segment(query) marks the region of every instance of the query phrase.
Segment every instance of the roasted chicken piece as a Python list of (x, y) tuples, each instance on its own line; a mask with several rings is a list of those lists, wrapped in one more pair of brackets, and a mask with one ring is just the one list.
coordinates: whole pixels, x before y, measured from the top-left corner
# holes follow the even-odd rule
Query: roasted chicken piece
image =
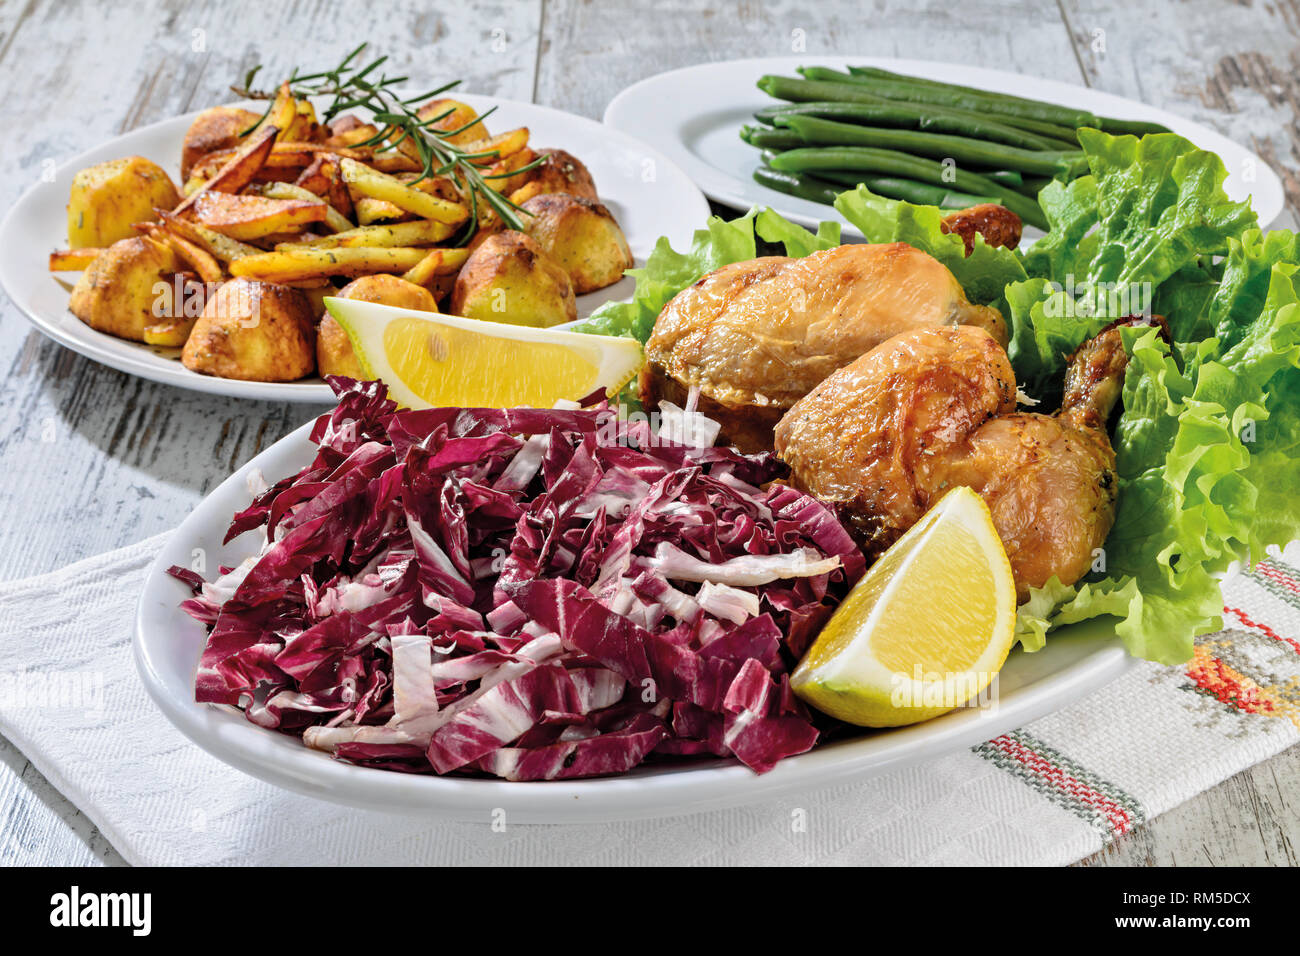
[(995, 203), (985, 203), (951, 213), (943, 218), (940, 228), (944, 233), (958, 234), (963, 240), (967, 257), (972, 252), (976, 235), (982, 236), (988, 245), (1013, 249), (1018, 246), (1022, 234), (1023, 222), (1017, 214), (1003, 206)]
[(1116, 501), (1115, 457), (1105, 426), (1120, 390), (1127, 361), (1118, 324), (1152, 324), (1155, 320), (1135, 318), (1116, 323), (1079, 348), (1069, 360), (1062, 408), (1056, 415), (1016, 412), (1016, 382), (1004, 349), (986, 331), (971, 327), (913, 329), (892, 338), (834, 374), (792, 407), (775, 429), (777, 454), (791, 466), (795, 483), (820, 498), (834, 503), (870, 555), (878, 556), (953, 486), (966, 485), (984, 497), (1009, 557), (1020, 600), (1054, 576), (1069, 585), (1088, 572), (1114, 521)]
[(1007, 342), (1006, 324), (998, 310), (969, 303), (959, 283), (938, 260), (904, 243), (845, 245), (801, 258), (765, 257), (720, 267), (674, 297), (659, 316), (646, 347), (646, 363), (640, 379), (641, 398), (649, 408), (662, 399), (681, 404), (692, 385), (700, 389), (699, 409), (722, 424), (722, 440), (750, 452), (772, 449), (772, 429), (787, 409), (835, 371), (894, 335), (918, 327), (968, 325), (983, 328), (1001, 345)]

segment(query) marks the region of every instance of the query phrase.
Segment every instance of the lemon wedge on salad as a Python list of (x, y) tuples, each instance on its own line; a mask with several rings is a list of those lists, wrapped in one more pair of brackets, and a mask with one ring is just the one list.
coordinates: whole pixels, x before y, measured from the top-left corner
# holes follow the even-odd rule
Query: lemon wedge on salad
[(327, 297), (324, 305), (347, 333), (365, 376), (385, 382), (391, 398), (406, 407), (553, 407), (558, 400), (579, 400), (602, 386), (613, 395), (633, 378), (643, 362), (641, 346), (633, 339), (487, 322), (399, 308), (356, 300)]
[(985, 501), (973, 490), (960, 486), (946, 495), (872, 566), (833, 615), (793, 673), (792, 688), (815, 708), (850, 723), (874, 727), (900, 726), (928, 719), (980, 698), (1004, 662), (1013, 644), (1017, 601), (1011, 567)]

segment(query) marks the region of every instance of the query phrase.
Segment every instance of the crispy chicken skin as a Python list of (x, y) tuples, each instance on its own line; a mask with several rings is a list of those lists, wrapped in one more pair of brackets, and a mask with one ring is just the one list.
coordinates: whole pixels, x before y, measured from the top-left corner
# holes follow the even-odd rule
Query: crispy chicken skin
[(661, 313), (646, 347), (647, 362), (640, 381), (642, 399), (648, 406), (698, 385), (703, 409), (723, 425), (723, 440), (734, 442), (747, 452), (771, 448), (771, 427), (790, 406), (835, 371), (896, 334), (919, 327), (968, 325), (986, 328), (999, 343), (1007, 342), (1006, 325), (998, 310), (969, 303), (954, 276), (934, 258), (904, 243), (845, 245), (801, 258), (763, 257), (722, 267), (675, 296)]
[(985, 203), (951, 213), (941, 221), (941, 230), (945, 233), (955, 233), (963, 239), (967, 257), (972, 252), (976, 235), (982, 236), (988, 245), (1013, 249), (1018, 246), (1022, 234), (1023, 222), (1017, 214), (1003, 206), (993, 203)]
[[(1087, 573), (1114, 522), (1116, 499), (1115, 456), (1106, 431), (1107, 418), (1119, 394), (1127, 359), (1116, 325), (1079, 348), (1069, 360), (1063, 407), (1055, 416), (1015, 412), (1015, 379), (1004, 350), (986, 331), (969, 327), (916, 329), (894, 337), (831, 376), (785, 414), (775, 431), (777, 454), (791, 466), (795, 482), (810, 493), (836, 504), (867, 550), (877, 557), (953, 486), (967, 485), (984, 497), (1008, 554), (1021, 601), (1054, 575), (1068, 585)], [(1151, 320), (1131, 319), (1126, 324), (1150, 324)]]

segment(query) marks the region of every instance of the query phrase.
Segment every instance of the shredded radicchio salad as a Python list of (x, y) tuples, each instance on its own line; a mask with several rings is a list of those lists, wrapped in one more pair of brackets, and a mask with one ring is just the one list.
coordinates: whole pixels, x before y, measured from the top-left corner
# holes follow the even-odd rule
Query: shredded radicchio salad
[(356, 764), (415, 773), (469, 773), (525, 781), (617, 774), (649, 761), (732, 756), (759, 773), (815, 745), (820, 728), (790, 688), (788, 673), (865, 567), (862, 554), (831, 511), (815, 499), (779, 482), (785, 468), (768, 454), (749, 456), (712, 445), (717, 427), (693, 410), (666, 406), (657, 432), (645, 420), (621, 419), (602, 399), (569, 409), (397, 409), (381, 383), (334, 378), (340, 404), (313, 425), (314, 461), (263, 491), (234, 519), (224, 540), (255, 532), (264, 538), (258, 553), (209, 584), (188, 568), (170, 571), (195, 589), (183, 609), (210, 629), (196, 678), (196, 700), (241, 708), (248, 720)]

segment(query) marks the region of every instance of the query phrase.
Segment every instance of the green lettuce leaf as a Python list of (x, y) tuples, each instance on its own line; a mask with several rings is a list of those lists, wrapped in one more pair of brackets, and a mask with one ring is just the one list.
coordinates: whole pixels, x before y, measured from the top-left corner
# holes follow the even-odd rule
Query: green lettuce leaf
[(1012, 356), (1019, 377), (1042, 384), (1055, 379), (1067, 353), (1118, 313), (1094, 307), (1105, 302), (1087, 284), (1112, 282), (1120, 290), (1142, 284), (1147, 301), (1169, 321), (1173, 343), (1164, 342), (1154, 329), (1124, 331), (1130, 358), (1114, 440), (1120, 488), (1115, 525), (1103, 548), (1103, 567), (1072, 588), (1054, 581), (1035, 591), (1019, 612), (1018, 633), (1027, 650), (1041, 647), (1050, 628), (1105, 613), (1118, 616), (1117, 631), (1132, 654), (1168, 664), (1189, 658), (1195, 636), (1221, 626), (1220, 576), (1233, 561), (1256, 561), (1270, 544), (1286, 544), (1300, 529), (1300, 298), (1297, 294), (1300, 246), (1292, 232), (1260, 233), (1244, 204), (1231, 203), (1222, 192), (1223, 168), (1217, 157), (1172, 136), (1116, 137), (1084, 133), (1094, 182), (1044, 190), (1044, 204), (1054, 231), (1025, 258), (1031, 278), (1006, 292), (1013, 327)]

